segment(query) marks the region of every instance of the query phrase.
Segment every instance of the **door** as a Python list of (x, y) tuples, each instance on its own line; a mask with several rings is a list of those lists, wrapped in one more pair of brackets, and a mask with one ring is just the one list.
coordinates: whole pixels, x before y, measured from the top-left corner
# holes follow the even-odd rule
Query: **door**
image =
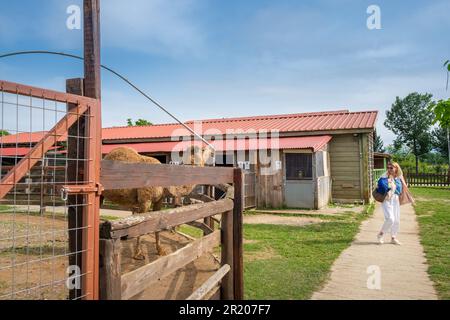
[(285, 187), (285, 203), (287, 207), (294, 208), (314, 208), (314, 198), (313, 175), (312, 164), (313, 158), (312, 153), (284, 153), (285, 167), (284, 173)]

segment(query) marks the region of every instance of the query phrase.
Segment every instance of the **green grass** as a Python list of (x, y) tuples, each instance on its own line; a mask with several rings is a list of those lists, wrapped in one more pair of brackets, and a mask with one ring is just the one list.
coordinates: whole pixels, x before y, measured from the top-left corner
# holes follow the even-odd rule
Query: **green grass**
[(309, 299), (315, 291), (319, 289), (328, 278), (331, 266), (334, 261), (344, 249), (348, 247), (354, 238), (359, 228), (360, 223), (373, 212), (373, 205), (367, 207), (364, 213), (354, 213), (341, 217), (338, 221), (329, 216), (322, 216), (323, 223), (297, 227), (292, 226), (244, 224), (244, 267), (245, 299)]
[(100, 218), (101, 221), (111, 221), (118, 220), (121, 218), (117, 216), (107, 215), (101, 215)]
[(440, 299), (450, 300), (450, 205), (450, 189), (428, 188), (411, 188), (412, 193), (416, 198), (415, 208), (420, 228), (420, 232), (421, 242), (424, 248), (429, 267), (428, 272), (434, 284)]
[(203, 235), (203, 231), (197, 228), (185, 224), (178, 227), (178, 229), (179, 231), (188, 235), (195, 238), (201, 238)]

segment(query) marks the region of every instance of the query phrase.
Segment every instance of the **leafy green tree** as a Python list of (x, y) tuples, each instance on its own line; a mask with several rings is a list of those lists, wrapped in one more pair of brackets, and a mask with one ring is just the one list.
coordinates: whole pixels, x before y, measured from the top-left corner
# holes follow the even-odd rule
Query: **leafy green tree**
[(150, 121), (143, 119), (139, 119), (133, 123), (132, 119), (130, 118), (128, 119), (127, 120), (127, 125), (130, 126), (148, 126), (153, 125)]
[[(446, 100), (440, 100), (435, 106), (431, 106), (431, 109), (435, 115), (434, 123), (439, 123), (440, 127), (446, 129), (447, 141), (447, 157), (449, 162), (448, 175), (450, 182), (450, 99)], [(450, 60), (448, 60), (444, 63), (444, 67), (447, 71), (447, 78), (446, 89), (448, 90), (449, 79), (450, 69)]]
[(0, 136), (6, 136), (11, 134), (7, 131), (5, 130), (4, 130), (0, 130)]
[(447, 129), (444, 128), (439, 126), (435, 128), (432, 132), (433, 142), (433, 146), (435, 149), (442, 157), (443, 158), (448, 160), (449, 152), (448, 148), (448, 144)]
[(441, 127), (446, 128), (450, 128), (450, 99), (446, 100), (439, 100), (437, 104), (431, 106), (430, 109), (434, 112), (435, 116), (434, 123), (439, 123)]
[(376, 130), (374, 130), (374, 152), (384, 153), (385, 151), (384, 144), (382, 138), (378, 135)]
[(397, 135), (394, 144), (397, 147), (404, 145), (408, 147), (415, 156), (415, 160), (416, 174), (419, 170), (419, 157), (429, 152), (432, 146), (432, 139), (430, 131), (434, 116), (430, 109), (434, 104), (431, 93), (421, 94), (414, 92), (402, 99), (397, 97), (390, 110), (386, 110), (386, 118), (384, 125)]

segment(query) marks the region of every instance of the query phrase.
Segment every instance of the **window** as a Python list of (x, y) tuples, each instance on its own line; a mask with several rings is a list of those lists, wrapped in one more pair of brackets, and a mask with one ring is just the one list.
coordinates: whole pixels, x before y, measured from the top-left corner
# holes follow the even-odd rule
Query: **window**
[(286, 159), (286, 180), (293, 180), (312, 179), (312, 154), (298, 153), (285, 153)]

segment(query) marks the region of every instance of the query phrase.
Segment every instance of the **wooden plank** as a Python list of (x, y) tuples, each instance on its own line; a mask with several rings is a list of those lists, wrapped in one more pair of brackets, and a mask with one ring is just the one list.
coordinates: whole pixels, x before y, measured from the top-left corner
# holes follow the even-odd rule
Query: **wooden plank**
[(234, 168), (234, 196), (233, 219), (233, 271), (234, 293), (234, 300), (243, 300), (244, 296), (243, 261), (243, 209), (244, 203), (243, 180), (243, 171), (239, 168)]
[(27, 155), (22, 158), (16, 166), (12, 169), (1, 179), (0, 186), (0, 199), (2, 198), (14, 187), (15, 183), (19, 182), (25, 175), (37, 162), (41, 161), (42, 157), (57, 141), (60, 137), (66, 134), (68, 130), (78, 119), (80, 115), (87, 111), (87, 105), (79, 105), (77, 110), (78, 114), (66, 114), (34, 147), (29, 151)]
[[(230, 211), (222, 214), (221, 223), (221, 266), (228, 265), (233, 268), (233, 213), (234, 212)], [(221, 299), (226, 300), (233, 300), (234, 296), (234, 289), (233, 272), (229, 272), (224, 278), (222, 282), (221, 289)]]
[(40, 99), (44, 99), (66, 103), (70, 103), (88, 105), (93, 106), (97, 104), (97, 100), (86, 97), (83, 97), (78, 95), (65, 93), (31, 86), (0, 80), (0, 91), (7, 92), (7, 93), (23, 95), (29, 97), (34, 97)]
[(100, 258), (99, 281), (100, 286), (99, 297), (102, 300), (121, 300), (121, 239), (100, 239)]
[(101, 226), (101, 232), (102, 238), (138, 237), (150, 233), (165, 230), (169, 228), (221, 213), (232, 210), (234, 202), (230, 199), (223, 199), (213, 202), (196, 204), (162, 211), (158, 211), (145, 214), (134, 215), (123, 219), (105, 222)]
[(193, 184), (200, 185), (209, 185), (231, 183), (233, 180), (233, 168), (219, 167), (200, 167), (180, 165), (156, 164), (134, 163), (129, 163), (107, 160), (102, 160), (101, 182), (105, 190), (122, 189), (128, 189), (155, 186), (168, 187), (166, 186), (189, 185)]
[(213, 230), (210, 226), (203, 222), (195, 221), (190, 221), (192, 222), (188, 222), (187, 225), (197, 228), (201, 230), (202, 230), (204, 235), (207, 235), (213, 232)]
[(230, 270), (231, 269), (229, 265), (225, 264), (212, 276), (188, 297), (186, 300), (202, 300), (206, 297), (209, 292), (211, 292)]
[(121, 298), (125, 300), (129, 299), (146, 289), (151, 285), (190, 263), (198, 258), (205, 253), (210, 251), (220, 244), (220, 231), (218, 230), (211, 234), (195, 241), (180, 249), (151, 263), (137, 269), (121, 276)]

